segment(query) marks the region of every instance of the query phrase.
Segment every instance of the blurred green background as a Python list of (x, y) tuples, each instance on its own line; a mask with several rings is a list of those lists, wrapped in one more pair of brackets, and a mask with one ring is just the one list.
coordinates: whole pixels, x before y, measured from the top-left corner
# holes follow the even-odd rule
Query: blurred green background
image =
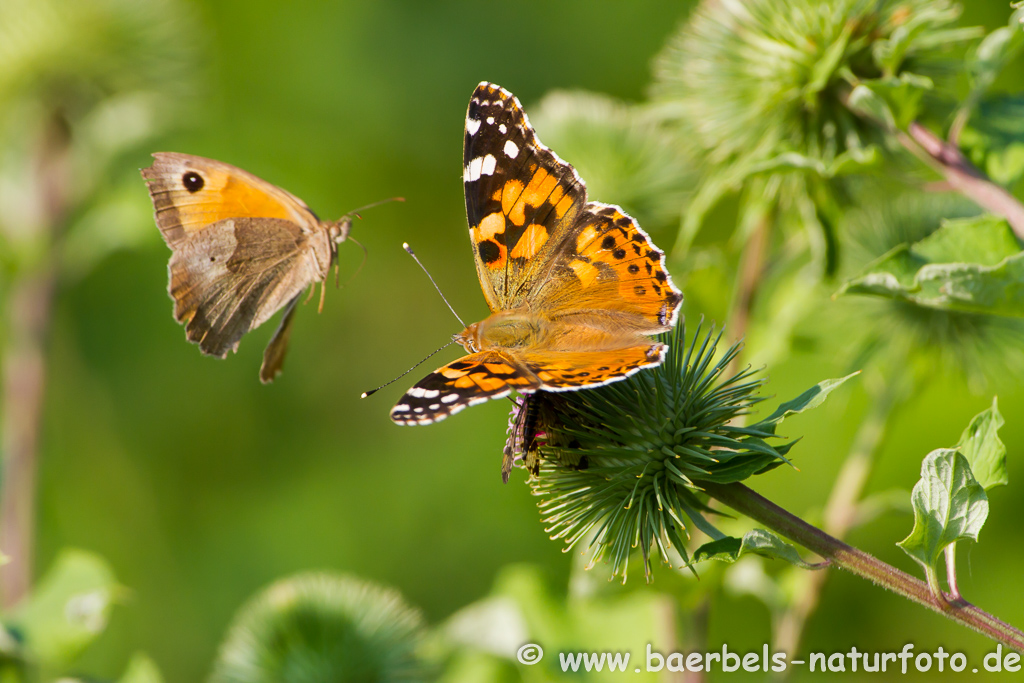
[[(81, 669), (115, 677), (135, 650), (149, 652), (170, 682), (205, 678), (230, 617), (253, 591), (287, 573), (318, 568), (346, 571), (394, 585), (434, 623), (488, 592), (501, 566), (518, 561), (541, 565), (556, 592), (564, 590), (572, 559), (546, 538), (520, 469), (504, 487), (499, 472), (508, 406), (494, 401), (432, 427), (396, 427), (387, 416), (392, 402), (435, 361), (365, 401), (358, 395), (406, 369), (460, 328), (400, 244), (409, 241), (464, 319), (479, 320), (487, 313), (470, 258), (460, 177), (464, 110), (478, 81), (495, 81), (517, 94), (527, 110), (551, 89), (588, 89), (633, 102), (645, 96), (652, 61), (689, 6), (652, 0), (491, 3), (465, 2), (347, 2), (247, 0), (185, 3), (195, 17), (196, 34), (181, 36), (201, 49), (200, 91), (181, 113), (178, 130), (152, 146), (227, 160), (295, 193), (326, 219), (387, 196), (403, 195), (407, 202), (371, 209), (352, 232), (370, 250), (366, 267), (346, 288), (328, 291), (323, 315), (312, 304), (299, 310), (285, 371), (272, 386), (261, 386), (256, 375), (272, 325), (246, 336), (237, 355), (223, 361), (202, 357), (173, 319), (166, 291), (167, 249), (159, 239), (141, 177), (130, 200), (145, 237), (140, 248), (116, 253), (59, 293), (52, 336), (40, 476), (37, 574), (67, 545), (93, 550), (108, 559), (128, 592), (107, 630), (81, 661)], [(967, 421), (997, 394), (1008, 423), (1001, 434), (1009, 449), (1011, 486), (993, 491), (991, 519), (960, 578), (965, 596), (1011, 623), (1024, 624), (1020, 534), (1024, 391), (1017, 382), (996, 383), (975, 394), (957, 378), (942, 377), (898, 412), (868, 490), (911, 489), (925, 452), (955, 443)], [(851, 576), (835, 575), (808, 632), (804, 650), (898, 649), (909, 639), (921, 650), (941, 645), (978, 657), (992, 648), (986, 640)], [(755, 488), (798, 514), (821, 506), (866, 405), (862, 389), (843, 391), (813, 419), (795, 418), (783, 432), (805, 437), (793, 453), (800, 471), (782, 467), (754, 482)], [(757, 649), (770, 638), (768, 610), (751, 598), (716, 594), (710, 613), (710, 642)], [(768, 393), (785, 397), (845, 370), (833, 360), (844, 339), (825, 329), (816, 345), (771, 368)], [(855, 532), (851, 542), (910, 572), (916, 569), (894, 544), (910, 530), (910, 515), (889, 514)], [(964, 24), (1004, 25), (1010, 9), (1002, 0), (967, 2)], [(147, 153), (119, 158), (117, 174), (131, 175), (149, 164)], [(356, 246), (342, 245), (342, 280), (362, 258)], [(657, 244), (670, 249), (676, 225), (648, 226)], [(1024, 69), (1018, 69), (1007, 89), (1024, 89)], [(722, 314), (689, 306), (688, 319)]]

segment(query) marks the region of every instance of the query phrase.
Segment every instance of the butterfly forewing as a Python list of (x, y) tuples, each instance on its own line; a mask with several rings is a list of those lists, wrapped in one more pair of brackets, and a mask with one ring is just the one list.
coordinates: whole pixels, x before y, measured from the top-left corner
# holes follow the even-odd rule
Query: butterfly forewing
[(549, 264), (566, 232), (570, 229), (586, 200), (586, 187), (574, 169), (540, 143), (517, 99), (509, 92), (493, 84), (481, 83), (474, 92), (467, 112), (463, 159), (466, 206), (475, 260), (482, 287), (491, 309), (495, 311), (516, 308), (530, 293), (525, 285)]
[(314, 231), (319, 225), (317, 217), (300, 199), (280, 188), (235, 166), (212, 159), (177, 153), (154, 153), (154, 164), (141, 172), (147, 183), (155, 211), (156, 222), (169, 246), (173, 248), (189, 234), (226, 218), (245, 217), (285, 219), (295, 223), (306, 232)]

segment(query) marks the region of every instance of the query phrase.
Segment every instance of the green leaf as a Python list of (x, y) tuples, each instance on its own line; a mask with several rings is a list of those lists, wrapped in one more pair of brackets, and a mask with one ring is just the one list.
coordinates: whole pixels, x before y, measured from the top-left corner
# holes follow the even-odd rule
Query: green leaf
[(977, 110), (960, 135), (960, 144), (973, 163), (983, 169), (992, 180), (1006, 186), (1012, 186), (1024, 176), (1024, 95), (999, 94), (982, 100), (977, 106)]
[(12, 614), (10, 621), (23, 635), (26, 648), (34, 658), (50, 666), (58, 666), (72, 660), (104, 630), (119, 587), (110, 566), (99, 556), (84, 550), (63, 550), (50, 569), (40, 581), (26, 603)]
[(908, 555), (922, 565), (931, 580), (935, 573), (936, 564), (946, 546), (961, 540), (975, 540), (988, 515), (988, 501), (984, 489), (972, 475), (967, 458), (955, 449), (937, 449), (926, 456), (921, 467), (921, 478), (914, 488), (912, 494), (915, 522), (911, 534), (898, 544)]
[(997, 216), (986, 215), (973, 218), (946, 221), (940, 229), (917, 243), (900, 245), (868, 266), (859, 274), (844, 284), (837, 294), (867, 294), (911, 302), (917, 305), (937, 309), (1024, 318), (1024, 255), (1005, 220)]
[(988, 90), (1005, 67), (1016, 55), (1024, 44), (1024, 33), (1011, 26), (1004, 26), (996, 29), (987, 35), (979, 44), (977, 48), (967, 60), (967, 68), (973, 82), (972, 95)]
[(840, 35), (818, 58), (811, 71), (811, 80), (804, 86), (803, 91), (805, 102), (812, 106), (816, 104), (819, 93), (827, 87), (842, 64), (847, 51), (853, 27), (852, 23), (844, 26)]
[(807, 390), (797, 397), (781, 404), (773, 413), (763, 420), (751, 426), (751, 429), (757, 429), (774, 434), (777, 426), (789, 416), (807, 411), (821, 405), (830, 393), (848, 380), (857, 375), (859, 371), (841, 378), (826, 380), (819, 383)]
[(136, 653), (132, 658), (123, 676), (119, 679), (118, 683), (163, 683), (163, 678), (157, 666), (150, 657), (142, 653)]
[(768, 531), (760, 529), (755, 529), (744, 534), (743, 538), (727, 537), (704, 544), (694, 552), (692, 562), (695, 563), (708, 560), (717, 560), (732, 564), (739, 560), (743, 555), (754, 554), (771, 559), (781, 559), (795, 565), (807, 568), (815, 568), (815, 565), (805, 562), (794, 547)]
[(862, 83), (854, 87), (849, 96), (847, 103), (852, 110), (879, 122), (887, 128), (892, 129), (896, 127), (896, 120), (894, 115), (885, 99), (868, 86)]
[(929, 78), (908, 72), (904, 72), (897, 77), (875, 79), (862, 81), (853, 89), (848, 105), (855, 111), (860, 111), (878, 120), (899, 128), (904, 129), (920, 116), (922, 99), (925, 93), (934, 89), (934, 82)]
[(973, 475), (980, 485), (987, 491), (996, 486), (1008, 484), (1006, 465), (1006, 448), (998, 435), (999, 428), (1004, 424), (1004, 420), (998, 410), (997, 400), (994, 396), (991, 407), (975, 416), (962, 435), (956, 449), (966, 457)]

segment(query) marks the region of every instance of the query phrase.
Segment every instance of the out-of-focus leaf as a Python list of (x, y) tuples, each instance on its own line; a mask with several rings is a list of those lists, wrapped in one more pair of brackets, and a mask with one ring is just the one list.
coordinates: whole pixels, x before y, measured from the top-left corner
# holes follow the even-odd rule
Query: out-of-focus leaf
[(117, 683), (163, 683), (164, 679), (154, 661), (149, 657), (142, 653), (136, 653), (131, 659), (125, 672)]
[(871, 146), (864, 148), (852, 148), (837, 156), (828, 163), (816, 158), (794, 152), (785, 152), (771, 158), (751, 165), (748, 171), (749, 175), (792, 171), (797, 172), (809, 172), (824, 178), (864, 171), (868, 167), (874, 165), (880, 158), (876, 147)]
[(946, 222), (935, 233), (912, 245), (901, 245), (868, 266), (861, 273), (844, 284), (837, 294), (867, 294), (908, 301), (918, 305), (938, 309), (1024, 318), (1024, 255), (1004, 219), (989, 215)]
[(781, 559), (792, 564), (806, 568), (814, 568), (812, 564), (805, 562), (800, 556), (795, 547), (787, 543), (775, 535), (763, 529), (754, 529), (744, 534), (743, 538), (727, 537), (704, 544), (695, 551), (692, 559), (694, 563), (707, 560), (717, 560), (732, 564), (747, 554), (754, 554), (771, 559)]
[(975, 416), (962, 435), (956, 449), (967, 458), (972, 474), (981, 486), (987, 491), (996, 486), (1008, 484), (1008, 477), (1006, 467), (1006, 448), (998, 435), (999, 428), (1005, 423), (998, 409), (997, 400), (994, 396), (991, 407)]
[(895, 118), (886, 100), (867, 85), (862, 83), (854, 87), (848, 98), (848, 106), (855, 111), (871, 118), (890, 128), (894, 128), (896, 124)]
[(1000, 184), (1011, 186), (1024, 177), (1024, 96), (1004, 94), (984, 99), (978, 104), (976, 112), (962, 132), (960, 138), (960, 144), (973, 163), (982, 168), (991, 179)]
[(874, 43), (871, 51), (876, 62), (886, 75), (894, 75), (911, 51), (932, 49), (972, 39), (980, 35), (980, 29), (973, 27), (951, 27), (959, 17), (961, 12), (959, 7), (950, 3), (919, 3), (905, 8), (897, 5), (895, 9), (907, 11), (907, 16), (898, 20), (890, 19), (895, 27), (889, 36)]
[(549, 589), (541, 569), (527, 565), (512, 565), (503, 569), (496, 580), (492, 595), (510, 598), (516, 603), (528, 629), (529, 642), (541, 644), (546, 652), (543, 664), (534, 668), (558, 675), (557, 669), (541, 669), (550, 659), (557, 665), (557, 651), (570, 649), (580, 643), (587, 643), (596, 650), (641, 650), (646, 643), (653, 643), (655, 647), (664, 647), (669, 637), (656, 615), (661, 614), (670, 601), (665, 595), (649, 591), (637, 591), (627, 594), (617, 591), (611, 595), (594, 595), (567, 600)]
[(104, 630), (119, 588), (111, 568), (103, 559), (92, 553), (73, 549), (63, 551), (25, 603), (11, 615), (10, 622), (22, 635), (26, 648), (34, 658), (50, 666), (58, 666), (72, 660)]
[(987, 35), (967, 58), (967, 68), (973, 82), (973, 93), (981, 93), (988, 90), (1005, 67), (1019, 52), (1024, 45), (1024, 34), (1013, 25), (1019, 22), (1021, 12), (1015, 12), (1010, 25), (998, 28)]
[(926, 92), (931, 91), (934, 87), (933, 81), (927, 77), (904, 71), (899, 77), (866, 80), (857, 85), (851, 93), (849, 105), (855, 110), (860, 111), (883, 123), (903, 129), (912, 121), (918, 118), (921, 110), (921, 101)]
[(509, 659), (514, 657), (518, 648), (528, 640), (529, 634), (521, 609), (515, 600), (508, 596), (492, 596), (471, 604), (457, 612), (448, 619), (444, 626), (445, 635), (454, 642)]
[(988, 514), (988, 501), (984, 490), (972, 474), (966, 457), (954, 449), (938, 449), (928, 454), (922, 463), (921, 476), (912, 493), (915, 521), (911, 534), (897, 544), (923, 567), (931, 580), (934, 576), (936, 563), (947, 546), (961, 540), (976, 540)]

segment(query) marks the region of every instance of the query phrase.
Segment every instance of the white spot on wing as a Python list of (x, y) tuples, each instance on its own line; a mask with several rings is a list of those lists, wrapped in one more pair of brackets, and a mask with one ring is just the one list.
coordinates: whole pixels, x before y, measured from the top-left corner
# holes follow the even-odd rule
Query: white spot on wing
[(513, 159), (517, 157), (519, 152), (518, 146), (512, 141), (508, 139), (504, 146), (504, 152), (508, 157)]
[[(441, 398), (441, 402), (447, 404), (452, 402), (458, 400), (460, 394), (456, 393), (451, 393)], [(406, 405), (405, 408), (409, 408)]]
[(467, 117), (466, 122), (466, 130), (469, 134), (471, 136), (475, 135), (480, 128), (481, 122), (479, 119), (472, 119)]
[(464, 181), (469, 182), (479, 180), (481, 172), (483, 160), (480, 156), (470, 161), (469, 165), (466, 168), (464, 174)]
[(494, 123), (494, 118), (493, 116), (489, 116), (487, 119), (488, 126), (489, 125), (493, 125)]
[(499, 127), (499, 132), (503, 135), (507, 133), (507, 128), (504, 124), (500, 124)]
[(480, 173), (482, 175), (493, 175), (496, 167), (496, 159), (493, 155), (489, 154), (483, 157)]

